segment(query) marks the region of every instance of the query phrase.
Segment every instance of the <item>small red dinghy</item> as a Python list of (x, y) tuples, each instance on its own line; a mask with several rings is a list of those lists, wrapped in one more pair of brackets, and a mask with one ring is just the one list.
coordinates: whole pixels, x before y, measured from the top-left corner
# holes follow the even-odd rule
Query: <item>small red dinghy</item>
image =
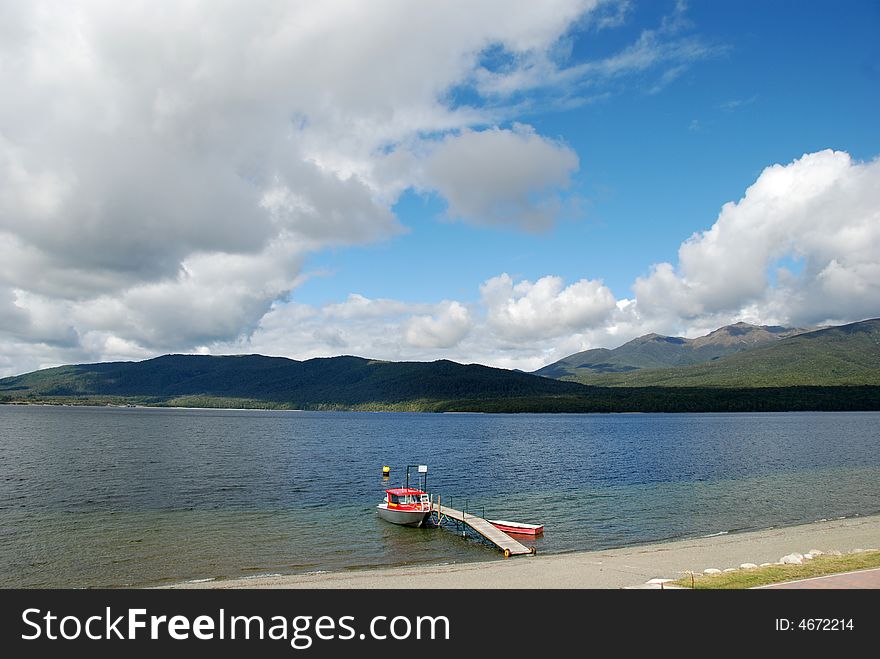
[(544, 525), (529, 524), (523, 523), (500, 520), (487, 520), (491, 524), (503, 532), (510, 534), (535, 536), (543, 533), (544, 529)]

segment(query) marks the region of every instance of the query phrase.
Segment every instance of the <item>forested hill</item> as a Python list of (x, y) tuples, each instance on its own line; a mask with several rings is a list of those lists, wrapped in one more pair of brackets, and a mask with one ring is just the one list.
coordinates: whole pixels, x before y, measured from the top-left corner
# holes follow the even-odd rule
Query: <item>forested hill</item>
[(0, 395), (17, 398), (38, 397), (44, 398), (111, 397), (142, 399), (153, 403), (198, 398), (235, 399), (281, 403), (291, 407), (353, 406), (371, 403), (393, 404), (417, 400), (484, 399), (582, 394), (584, 389), (581, 385), (553, 380), (523, 373), (473, 364), (464, 365), (444, 360), (432, 362), (387, 362), (347, 356), (299, 361), (283, 358), (254, 355), (230, 356), (167, 355), (140, 362), (120, 362), (62, 366), (0, 380)]

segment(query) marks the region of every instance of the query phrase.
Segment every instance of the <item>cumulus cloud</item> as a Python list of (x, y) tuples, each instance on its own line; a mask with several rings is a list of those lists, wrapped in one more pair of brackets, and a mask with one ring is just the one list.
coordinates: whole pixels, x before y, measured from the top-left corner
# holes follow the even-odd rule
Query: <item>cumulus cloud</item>
[(471, 326), (471, 319), (467, 308), (458, 302), (444, 302), (441, 309), (435, 316), (420, 315), (411, 317), (405, 325), (404, 334), (406, 342), (411, 346), (419, 348), (441, 348), (446, 349), (456, 346), (467, 333)]
[[(809, 324), (838, 319), (859, 319), (879, 312), (880, 291), (880, 161), (857, 163), (846, 153), (828, 150), (805, 155), (787, 165), (774, 165), (765, 169), (739, 202), (726, 203), (712, 227), (689, 238), (679, 249), (677, 269), (670, 263), (656, 264), (649, 275), (638, 279), (634, 286), (640, 309), (648, 313), (671, 312), (685, 319), (721, 313), (734, 315), (755, 304), (766, 316), (797, 324)], [(786, 259), (798, 262), (803, 267), (796, 273), (778, 264)]]
[[(15, 341), (80, 340), (83, 351), (100, 346), (103, 336), (117, 347), (185, 350), (206, 342), (230, 340), (253, 330), (275, 300), (283, 299), (296, 285), (304, 255), (325, 247), (386, 239), (402, 229), (390, 209), (403, 188), (421, 184), (414, 172), (388, 178), (389, 153), (421, 160), (428, 145), (498, 121), (498, 111), (452, 104), (447, 93), (453, 86), (470, 84), (484, 50), (496, 46), (512, 53), (551, 49), (574, 21), (595, 8), (599, 0), (556, 0), (543, 4), (501, 2), (440, 4), (381, 0), (369, 4), (337, 0), (313, 4), (267, 0), (254, 4), (203, 2), (60, 3), (36, 0), (4, 5), (0, 44), (0, 81), (8, 91), (0, 108), (0, 277), (2, 330)], [(53, 306), (63, 330), (44, 327), (40, 305)], [(453, 185), (450, 192), (465, 200), (468, 193)], [(509, 204), (524, 213), (519, 198)]]
[(468, 130), (446, 138), (433, 151), (424, 164), (425, 184), (437, 190), (448, 201), (448, 216), (486, 225), (510, 224), (529, 230), (545, 229), (553, 225), (559, 214), (562, 205), (558, 190), (568, 186), (572, 173), (577, 170), (579, 162), (576, 153), (565, 144), (539, 136), (528, 126), (517, 124), (512, 129)]
[(511, 340), (550, 338), (583, 330), (590, 326), (604, 321), (615, 307), (615, 299), (610, 290), (599, 281), (591, 280), (581, 280), (566, 287), (561, 277), (547, 276), (533, 282), (525, 280), (515, 284), (512, 278), (506, 273), (486, 281), (481, 287), (481, 297), (486, 309), (488, 323), (499, 335)]

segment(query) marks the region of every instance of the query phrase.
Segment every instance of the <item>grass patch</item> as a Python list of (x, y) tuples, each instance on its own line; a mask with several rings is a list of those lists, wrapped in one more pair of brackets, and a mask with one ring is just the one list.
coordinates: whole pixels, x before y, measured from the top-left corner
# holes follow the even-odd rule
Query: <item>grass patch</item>
[[(820, 555), (800, 565), (773, 565), (761, 568), (745, 569), (713, 575), (696, 575), (693, 581), (693, 585), (696, 589), (745, 589), (763, 585), (872, 568), (880, 567), (880, 550), (841, 555)], [(692, 584), (691, 576), (689, 575), (674, 582), (674, 585), (691, 588)]]

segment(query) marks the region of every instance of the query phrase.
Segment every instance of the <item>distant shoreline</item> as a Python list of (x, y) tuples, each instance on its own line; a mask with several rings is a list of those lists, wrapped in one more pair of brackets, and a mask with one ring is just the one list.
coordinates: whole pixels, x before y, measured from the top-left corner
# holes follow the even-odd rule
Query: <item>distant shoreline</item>
[[(374, 402), (353, 404), (323, 403), (306, 404), (250, 399), (200, 396), (161, 400), (144, 400), (151, 397), (46, 397), (29, 399), (0, 396), (0, 405), (24, 406), (88, 407), (214, 410), (251, 410), (317, 412), (400, 412), (465, 414), (526, 413), (552, 414), (556, 413), (597, 414), (816, 412), (867, 412), (880, 411), (880, 386), (866, 385), (847, 386), (728, 389), (695, 389), (684, 387), (655, 387), (640, 389), (618, 388), (597, 388), (588, 394), (575, 396), (550, 396), (449, 400), (416, 400), (393, 402)], [(195, 398), (206, 404), (191, 404)]]
[(219, 580), (200, 580), (175, 584), (164, 588), (286, 588), (393, 589), (440, 588), (467, 589), (498, 588), (615, 588), (638, 587), (656, 578), (677, 579), (688, 571), (701, 572), (708, 568), (724, 569), (735, 568), (744, 563), (773, 563), (790, 553), (806, 553), (813, 549), (847, 552), (880, 547), (880, 514), (765, 529), (614, 549), (456, 564), (426, 565), (293, 575), (277, 575)]

